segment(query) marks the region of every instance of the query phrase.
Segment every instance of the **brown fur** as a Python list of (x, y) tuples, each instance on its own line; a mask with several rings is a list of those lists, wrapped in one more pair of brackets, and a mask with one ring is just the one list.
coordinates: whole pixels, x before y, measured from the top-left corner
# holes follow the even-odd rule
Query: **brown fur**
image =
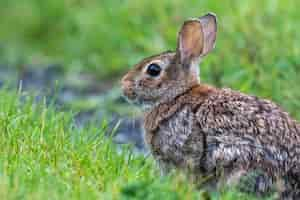
[[(125, 94), (130, 100), (144, 108), (144, 117), (145, 139), (154, 157), (159, 164), (163, 172), (167, 172), (173, 168), (181, 169), (190, 173), (194, 176), (212, 176), (212, 182), (221, 183), (224, 179), (227, 184), (239, 184), (244, 178), (250, 177), (254, 178), (253, 192), (263, 194), (275, 187), (280, 194), (280, 199), (300, 199), (300, 125), (278, 106), (270, 101), (228, 89), (220, 89), (200, 83), (198, 77), (197, 69), (199, 60), (213, 48), (216, 34), (216, 21), (214, 16), (209, 14), (198, 20), (194, 19), (190, 22), (185, 22), (179, 34), (179, 42), (176, 53), (168, 52), (145, 59), (134, 67), (122, 80), (122, 88)], [(161, 74), (157, 77), (151, 77), (146, 72), (147, 66), (153, 62), (158, 62), (162, 69)], [(199, 47), (203, 47), (201, 54), (194, 57), (194, 52), (199, 52)], [(191, 45), (190, 41), (199, 42), (199, 45)], [(202, 31), (196, 31), (200, 26)], [(187, 55), (193, 55), (192, 57), (184, 57)]]

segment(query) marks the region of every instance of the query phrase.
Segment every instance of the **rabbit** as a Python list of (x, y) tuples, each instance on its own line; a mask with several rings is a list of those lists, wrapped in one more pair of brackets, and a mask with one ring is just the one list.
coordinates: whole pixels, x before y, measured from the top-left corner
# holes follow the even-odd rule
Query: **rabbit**
[(245, 188), (259, 195), (263, 195), (274, 189), (278, 195), (278, 199), (300, 199), (300, 125), (281, 108), (273, 102), (226, 88), (219, 88), (202, 83), (199, 77), (199, 64), (206, 55), (214, 49), (217, 31), (217, 24), (216, 15), (211, 12), (201, 17), (188, 19), (184, 22), (178, 34), (176, 51), (168, 51), (144, 59), (133, 67), (121, 80), (121, 85), (124, 96), (131, 102), (142, 108), (144, 116), (145, 141), (151, 153), (165, 175), (172, 169), (179, 169), (195, 177), (209, 177), (207, 182), (216, 183), (216, 188), (223, 184), (230, 186), (240, 186), (243, 180), (254, 184)]

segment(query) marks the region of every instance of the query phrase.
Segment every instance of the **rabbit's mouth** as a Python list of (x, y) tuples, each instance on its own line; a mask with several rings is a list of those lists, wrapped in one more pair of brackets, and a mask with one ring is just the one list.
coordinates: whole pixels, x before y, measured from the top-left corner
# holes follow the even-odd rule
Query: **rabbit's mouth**
[(127, 98), (129, 101), (133, 101), (137, 98), (137, 94), (132, 90), (134, 89), (129, 89), (131, 88), (127, 89), (123, 89), (123, 96)]
[(135, 105), (140, 106), (141, 104), (141, 103), (137, 97), (138, 96), (132, 93), (129, 95), (128, 93), (124, 92), (123, 91), (123, 95), (122, 95), (125, 100), (130, 103)]
[(137, 99), (135, 98), (137, 97), (133, 98), (131, 97), (133, 96), (129, 96), (125, 94), (123, 94), (122, 97), (128, 102), (134, 104), (136, 104)]

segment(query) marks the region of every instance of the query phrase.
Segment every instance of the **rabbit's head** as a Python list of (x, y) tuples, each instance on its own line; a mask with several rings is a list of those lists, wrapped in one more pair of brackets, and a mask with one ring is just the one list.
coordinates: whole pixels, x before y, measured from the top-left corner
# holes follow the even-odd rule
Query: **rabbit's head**
[(215, 15), (209, 13), (206, 15), (199, 18), (194, 18), (184, 22), (178, 35), (178, 39), (177, 48), (175, 52), (170, 51), (146, 58), (134, 66), (122, 79), (122, 89), (125, 96), (132, 102), (143, 106), (147, 108), (174, 98), (199, 83), (199, 63), (202, 58), (214, 48), (216, 36), (217, 26)]

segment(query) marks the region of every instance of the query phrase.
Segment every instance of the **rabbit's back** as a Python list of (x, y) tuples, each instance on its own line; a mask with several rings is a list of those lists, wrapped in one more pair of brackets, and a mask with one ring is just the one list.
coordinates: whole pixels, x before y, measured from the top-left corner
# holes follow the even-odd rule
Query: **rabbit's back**
[[(208, 170), (223, 167), (229, 169), (228, 176), (235, 174), (234, 171), (239, 170), (243, 171), (260, 170), (267, 174), (264, 184), (268, 184), (274, 182), (282, 182), (277, 190), (280, 191), (281, 199), (300, 199), (300, 125), (278, 106), (270, 101), (247, 95), (228, 89), (222, 89), (212, 95), (203, 102), (197, 111), (196, 117), (199, 123), (200, 129), (206, 136), (206, 145), (213, 148), (206, 148), (206, 157), (205, 166)], [(262, 192), (269, 189), (263, 187)]]
[[(210, 139), (214, 143), (228, 146), (233, 145), (236, 152), (231, 153), (234, 156), (240, 156), (245, 157), (245, 162), (252, 160), (253, 165), (257, 165), (253, 160), (260, 162), (262, 166), (269, 169), (274, 168), (285, 172), (296, 169), (299, 165), (300, 155), (300, 125), (295, 121), (285, 112), (278, 106), (270, 101), (258, 98), (254, 96), (247, 95), (228, 89), (222, 89), (212, 95), (203, 102), (197, 111), (197, 119), (201, 129), (208, 137), (208, 143)], [(240, 148), (244, 148), (243, 153), (249, 152), (249, 155), (239, 155), (239, 148), (235, 148), (240, 144)]]

